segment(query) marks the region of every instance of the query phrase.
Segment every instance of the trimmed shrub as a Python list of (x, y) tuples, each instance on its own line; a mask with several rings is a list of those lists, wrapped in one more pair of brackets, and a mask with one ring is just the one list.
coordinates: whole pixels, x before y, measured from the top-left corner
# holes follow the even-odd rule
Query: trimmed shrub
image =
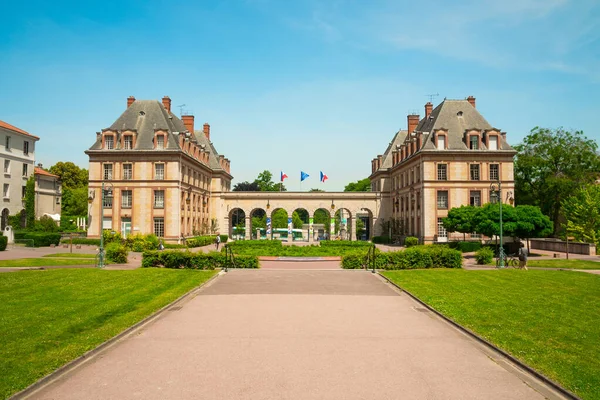
[(104, 229), (106, 230), (103, 230), (103, 234), (104, 244), (107, 245), (108, 243), (115, 242), (122, 242), (122, 237), (120, 233), (114, 231), (108, 230)]
[(433, 267), (438, 268), (462, 268), (462, 262), (463, 260), (461, 252), (450, 248), (446, 246), (432, 245), (433, 246), (426, 246), (429, 247), (429, 253), (432, 259)]
[(319, 242), (320, 246), (327, 247), (349, 247), (362, 248), (371, 246), (372, 244), (368, 242), (364, 241), (350, 241), (344, 240), (338, 241), (324, 240)]
[[(459, 251), (451, 249), (445, 246), (431, 245), (422, 245), (420, 246), (414, 246), (403, 251), (387, 252), (376, 252), (375, 265), (377, 269), (385, 269), (389, 270), (400, 269), (444, 268), (462, 268), (462, 255)], [(367, 253), (355, 253), (342, 257), (342, 267), (348, 269), (365, 268)]]
[(115, 242), (111, 242), (106, 247), (106, 258), (111, 262), (119, 264), (123, 264), (127, 263), (128, 259), (128, 251), (126, 247), (122, 244)]
[(405, 238), (405, 246), (408, 247), (417, 246), (419, 243), (419, 238), (410, 236)]
[[(72, 241), (73, 244), (82, 245), (90, 245), (99, 246), (100, 244), (100, 239), (79, 238), (73, 238)], [(70, 243), (70, 239), (68, 238), (63, 238), (60, 243)]]
[[(168, 250), (166, 251), (147, 251), (143, 253), (142, 262), (142, 267), (161, 267), (179, 269), (184, 268), (210, 270), (217, 268), (224, 268), (226, 261), (225, 254), (220, 252), (198, 253), (194, 253), (187, 251)], [(235, 268), (259, 268), (259, 262), (257, 256), (235, 256)]]
[(227, 234), (221, 234), (220, 236), (219, 234), (221, 241), (221, 243), (226, 243), (229, 239), (229, 238)]
[(167, 249), (183, 249), (187, 248), (187, 246), (182, 244), (177, 244), (163, 243), (164, 248)]
[(341, 263), (342, 268), (347, 269), (359, 269), (364, 268), (366, 261), (366, 255), (356, 254), (350, 254), (342, 256)]
[(493, 260), (494, 254), (493, 250), (487, 247), (483, 247), (476, 251), (475, 257), (477, 264), (483, 265), (486, 264), (491, 264)]
[(457, 242), (450, 242), (449, 241), (448, 246), (453, 249), (456, 249), (464, 253), (467, 252), (474, 252), (478, 250), (482, 247), (481, 242), (477, 241), (459, 241)]
[(139, 234), (128, 236), (125, 240), (125, 244), (130, 251), (138, 252), (142, 252), (146, 250), (154, 250), (158, 248), (159, 242), (158, 237), (152, 234), (143, 235)]
[(54, 233), (32, 232), (19, 232), (18, 236), (15, 232), (15, 239), (18, 240), (26, 239), (33, 240), (35, 247), (44, 247), (52, 245), (59, 245), (61, 237), (61, 233)]
[(381, 244), (387, 244), (391, 243), (391, 238), (390, 238), (387, 236), (374, 236), (372, 239), (372, 243)]
[[(185, 242), (188, 248), (207, 246), (215, 243), (216, 239), (216, 235), (209, 235), (205, 236), (199, 236), (191, 238), (187, 238)], [(221, 243), (227, 242), (227, 235), (221, 235)]]
[(2, 235), (1, 237), (0, 235), (0, 251), (5, 251), (7, 246), (8, 240), (8, 238), (7, 237)]

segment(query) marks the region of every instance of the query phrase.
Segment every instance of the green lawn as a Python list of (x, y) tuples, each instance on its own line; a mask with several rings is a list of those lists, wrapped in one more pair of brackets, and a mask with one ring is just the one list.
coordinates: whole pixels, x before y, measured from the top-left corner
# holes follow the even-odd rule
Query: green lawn
[(600, 262), (585, 260), (581, 260), (552, 259), (548, 260), (529, 260), (527, 265), (530, 267), (559, 268), (578, 269), (600, 269)]
[(578, 272), (531, 270), (527, 271), (515, 270), (470, 271), (462, 270), (408, 270), (382, 272), (388, 278), (453, 320), (477, 333), (585, 399), (600, 399), (600, 276)]
[(5, 398), (22, 389), (71, 360), (92, 349), (215, 275), (215, 271), (149, 269), (141, 269), (129, 271), (111, 271), (92, 269), (64, 269), (44, 271), (25, 271), (0, 274), (0, 398)]
[(89, 258), (94, 259), (96, 255), (97, 254), (76, 253), (57, 253), (53, 254), (48, 254), (43, 256), (43, 257), (52, 258)]
[(95, 259), (88, 258), (84, 259), (66, 258), (24, 258), (22, 259), (4, 260), (0, 260), (0, 267), (28, 267), (51, 266), (83, 265), (91, 265), (95, 264)]

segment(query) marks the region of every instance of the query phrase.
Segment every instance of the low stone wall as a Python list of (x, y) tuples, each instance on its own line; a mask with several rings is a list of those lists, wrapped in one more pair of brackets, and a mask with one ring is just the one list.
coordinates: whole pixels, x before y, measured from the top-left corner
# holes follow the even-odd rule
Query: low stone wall
[[(536, 249), (556, 252), (567, 253), (567, 242), (557, 239), (530, 239), (530, 243), (531, 249)], [(594, 244), (586, 243), (572, 242), (568, 242), (568, 249), (569, 253), (575, 254), (592, 255), (596, 255), (596, 248)]]

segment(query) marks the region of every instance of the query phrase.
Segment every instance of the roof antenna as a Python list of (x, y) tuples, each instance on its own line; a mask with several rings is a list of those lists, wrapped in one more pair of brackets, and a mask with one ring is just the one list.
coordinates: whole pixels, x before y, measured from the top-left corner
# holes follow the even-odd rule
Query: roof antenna
[(435, 93), (437, 94), (429, 94), (424, 96), (429, 97), (429, 102), (433, 103), (433, 98), (439, 96), (439, 93)]
[(187, 106), (185, 105), (187, 104), (183, 104), (176, 107), (180, 108), (180, 116), (184, 115), (183, 114), (183, 107)]

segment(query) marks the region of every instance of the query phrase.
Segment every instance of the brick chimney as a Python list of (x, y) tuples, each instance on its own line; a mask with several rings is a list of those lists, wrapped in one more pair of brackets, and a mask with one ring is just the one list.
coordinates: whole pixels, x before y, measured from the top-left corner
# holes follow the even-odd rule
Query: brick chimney
[(412, 114), (407, 116), (408, 128), (408, 132), (409, 134), (415, 130), (419, 122), (419, 115)]
[(431, 113), (433, 108), (433, 104), (431, 102), (427, 102), (425, 105), (425, 118), (428, 118)]
[(467, 99), (468, 102), (475, 108), (476, 108), (476, 101), (475, 97), (471, 96), (470, 95)]
[(127, 107), (128, 109), (130, 105), (131, 106), (132, 103), (136, 100), (134, 96), (129, 96), (127, 99)]
[(168, 97), (170, 96), (164, 96), (162, 99), (162, 103), (163, 105), (170, 114), (171, 111), (171, 99)]
[(182, 118), (183, 123), (188, 131), (193, 134), (194, 132), (194, 116), (192, 115), (184, 115), (180, 118)]
[(210, 125), (208, 123), (204, 123), (203, 128), (203, 130), (204, 134), (209, 141), (210, 141)]

